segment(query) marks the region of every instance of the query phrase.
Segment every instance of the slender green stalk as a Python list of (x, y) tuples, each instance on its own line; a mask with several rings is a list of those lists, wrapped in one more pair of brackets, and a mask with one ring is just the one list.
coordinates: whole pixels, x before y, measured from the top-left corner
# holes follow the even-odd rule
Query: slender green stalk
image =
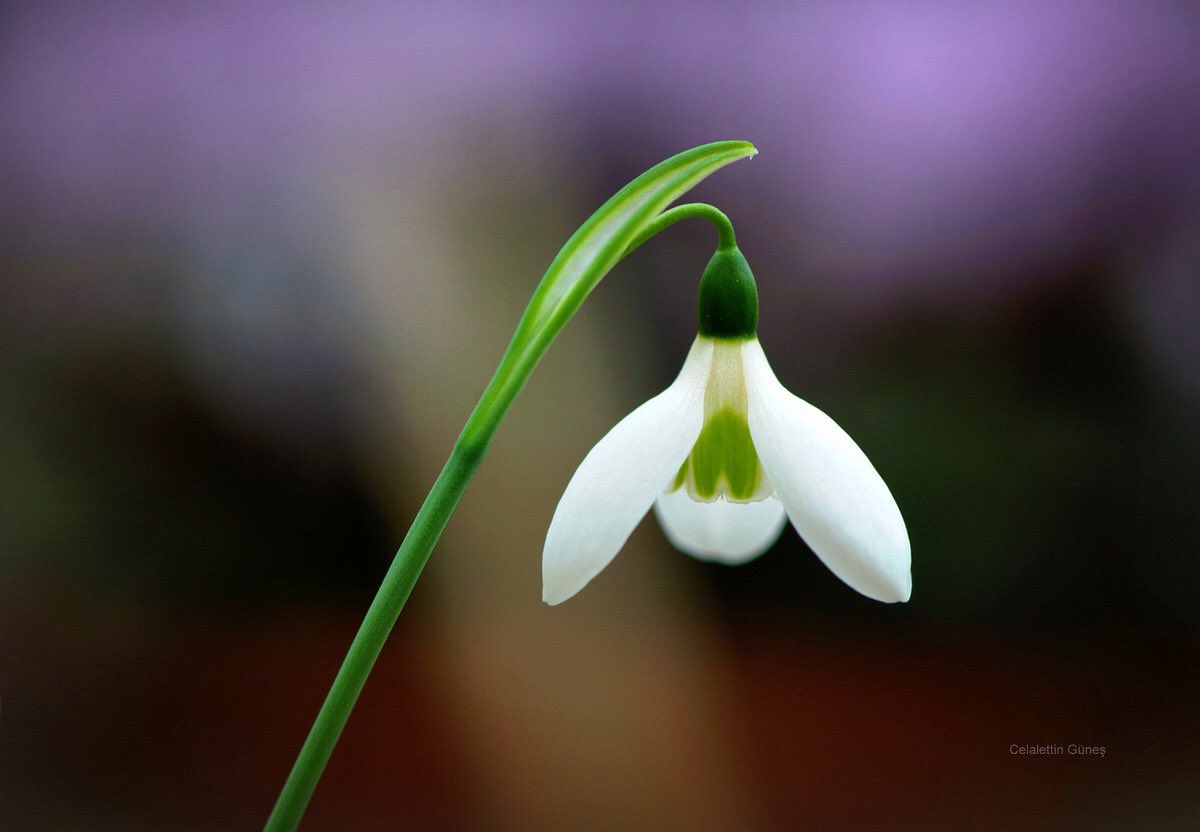
[(265, 826), (266, 830), (292, 830), (296, 828), (352, 709), (380, 652), (428, 558), (482, 458), (484, 451), (456, 446), (409, 530), (365, 616)]
[(622, 256), (626, 257), (651, 238), (681, 220), (696, 217), (707, 219), (713, 224), (718, 233), (718, 250), (728, 250), (736, 247), (736, 239), (733, 227), (727, 216), (714, 206), (704, 203), (690, 203), (666, 210), (647, 225), (628, 247)]
[(601, 278), (624, 257), (656, 233), (689, 216), (704, 216), (717, 226), (723, 248), (733, 245), (733, 229), (725, 215), (710, 205), (685, 205), (664, 213), (666, 206), (712, 172), (731, 162), (754, 155), (757, 151), (747, 142), (719, 142), (688, 150), (654, 167), (622, 189), (584, 223), (560, 251), (539, 284), (494, 375), (477, 404), (389, 568), (306, 739), (264, 829), (268, 832), (290, 832), (298, 825), (354, 705), (383, 646), (430, 555), (480, 463), (502, 419), (551, 342)]

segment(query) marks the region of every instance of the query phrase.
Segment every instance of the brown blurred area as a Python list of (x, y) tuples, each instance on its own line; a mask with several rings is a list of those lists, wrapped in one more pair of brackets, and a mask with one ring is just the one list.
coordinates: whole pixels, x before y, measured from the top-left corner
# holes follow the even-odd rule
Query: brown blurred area
[[(1194, 12), (1172, 5), (1058, 3), (971, 11), (948, 4), (753, 4), (735, 15), (717, 7), (489, 6), (222, 9), (129, 3), (103, 12), (72, 3), (12, 6), (0, 36), (0, 472), (0, 829), (241, 829), (261, 826), (384, 570), (496, 363), (540, 274), (573, 229), (614, 190), (657, 160), (708, 139), (749, 138), (762, 154), (719, 173), (695, 193), (729, 213), (760, 284), (762, 341), (784, 385), (834, 416), (870, 455), (897, 497), (912, 536), (915, 594), (907, 606), (877, 605), (837, 582), (789, 529), (762, 559), (732, 570), (674, 552), (651, 518), (581, 595), (554, 609), (540, 603), (540, 550), (553, 508), (584, 453), (622, 416), (671, 381), (694, 334), (695, 285), (714, 241), (707, 227), (678, 226), (614, 269), (559, 338), (512, 409), (389, 640), (313, 801), (303, 828), (315, 830), (1195, 829), (1200, 782), (1200, 567), (1196, 507), (1200, 499), (1200, 166), (1200, 32)], [(1062, 745), (1060, 755), (1014, 748)]]

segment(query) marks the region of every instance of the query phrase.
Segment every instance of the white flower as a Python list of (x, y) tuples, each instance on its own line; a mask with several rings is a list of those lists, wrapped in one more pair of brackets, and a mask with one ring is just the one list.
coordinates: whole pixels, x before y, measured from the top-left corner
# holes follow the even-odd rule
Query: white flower
[(571, 480), (552, 518), (543, 553), (543, 600), (555, 605), (573, 596), (610, 563), (652, 505), (669, 541), (694, 557), (730, 564), (743, 563), (761, 554), (773, 544), (788, 519), (808, 545), (834, 574), (863, 595), (885, 602), (907, 601), (911, 595), (910, 546), (904, 521), (885, 483), (853, 440), (824, 413), (788, 392), (777, 380), (756, 337), (723, 338), (698, 336), (675, 383), (624, 418), (590, 451)]

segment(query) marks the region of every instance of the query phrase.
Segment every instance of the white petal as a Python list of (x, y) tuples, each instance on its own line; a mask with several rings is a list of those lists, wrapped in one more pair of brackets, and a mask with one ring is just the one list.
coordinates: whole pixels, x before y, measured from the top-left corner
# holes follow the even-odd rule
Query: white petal
[(746, 562), (764, 553), (777, 539), (786, 521), (785, 511), (777, 499), (770, 497), (755, 502), (733, 503), (721, 498), (712, 502), (699, 502), (691, 498), (684, 488), (660, 496), (654, 506), (656, 515), (668, 539), (679, 549), (697, 558), (732, 565)]
[(647, 511), (678, 471), (699, 436), (703, 419), (703, 398), (712, 356), (711, 342), (697, 338), (678, 377), (667, 390), (640, 406), (615, 426), (587, 455), (565, 490), (551, 522), (543, 553), (543, 601), (556, 605), (576, 594), (613, 559)]
[(912, 591), (910, 545), (902, 516), (886, 484), (855, 442), (824, 413), (788, 392), (777, 380), (756, 340), (743, 348), (748, 400), (748, 420), (753, 441), (765, 471), (797, 531), (817, 555), (839, 578), (867, 597), (886, 602), (908, 601)]

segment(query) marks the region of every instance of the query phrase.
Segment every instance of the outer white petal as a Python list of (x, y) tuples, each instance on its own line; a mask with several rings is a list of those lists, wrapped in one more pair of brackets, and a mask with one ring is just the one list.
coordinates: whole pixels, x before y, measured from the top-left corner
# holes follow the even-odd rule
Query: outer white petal
[(758, 342), (750, 341), (743, 349), (750, 432), (764, 469), (795, 528), (821, 560), (842, 580), (864, 595), (885, 602), (907, 601), (911, 594), (911, 551), (904, 521), (886, 484), (855, 442), (823, 412), (791, 394), (778, 382)]
[(543, 601), (556, 605), (576, 594), (613, 559), (647, 511), (678, 471), (699, 436), (703, 420), (703, 398), (711, 363), (712, 343), (697, 338), (677, 379), (662, 393), (637, 408), (614, 427), (587, 455), (565, 490), (552, 519), (543, 551)]
[(773, 497), (750, 503), (731, 503), (722, 498), (712, 502), (697, 502), (688, 495), (685, 488), (660, 496), (654, 505), (655, 513), (668, 539), (679, 549), (699, 559), (734, 565), (746, 562), (764, 553), (777, 539), (786, 521), (786, 514), (780, 502)]

